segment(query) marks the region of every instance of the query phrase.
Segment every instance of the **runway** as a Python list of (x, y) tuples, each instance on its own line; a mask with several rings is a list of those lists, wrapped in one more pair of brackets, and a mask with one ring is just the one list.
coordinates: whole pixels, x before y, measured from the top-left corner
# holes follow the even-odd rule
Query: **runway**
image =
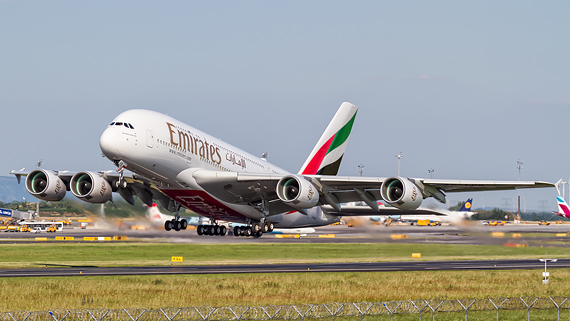
[[(382, 243), (389, 242), (431, 244), (463, 244), (486, 245), (502, 245), (508, 242), (524, 243), (530, 246), (539, 246), (545, 242), (551, 242), (551, 246), (564, 247), (570, 247), (570, 224), (552, 224), (548, 226), (540, 226), (536, 224), (508, 224), (504, 226), (486, 226), (479, 224), (468, 226), (417, 226), (393, 225), (388, 227), (375, 225), (355, 227), (349, 227), (345, 225), (339, 225), (316, 227), (316, 232), (295, 238), (277, 238), (277, 234), (266, 234), (259, 238), (226, 236), (198, 236), (195, 230), (175, 231), (166, 231), (158, 229), (140, 230), (124, 230), (108, 227), (101, 227), (84, 229), (65, 227), (62, 232), (33, 234), (27, 233), (0, 233), (0, 243), (29, 242), (36, 242), (35, 237), (48, 237), (47, 242), (69, 242), (69, 240), (61, 241), (55, 241), (56, 236), (73, 238), (73, 242), (98, 242), (90, 240), (86, 241), (83, 237), (102, 237), (127, 236), (128, 242), (160, 242), (209, 244), (216, 243), (248, 244), (253, 243)], [(391, 235), (406, 235), (406, 238), (394, 240)], [(492, 237), (493, 233), (504, 233), (504, 236)], [(334, 234), (334, 238), (321, 237)], [(515, 238), (513, 234), (522, 234)], [(565, 237), (556, 236), (564, 233)]]
[[(442, 271), (465, 270), (502, 270), (525, 269), (544, 269), (544, 263), (537, 260), (528, 260), (479, 260), (457, 261), (418, 261), (394, 262), (346, 263), (296, 264), (268, 264), (246, 265), (208, 265), (186, 266), (138, 267), (80, 267), (58, 268), (12, 269), (0, 269), (0, 277), (27, 277), (112, 276), (141, 275), (207, 274), (232, 274), (255, 273), (312, 273), (335, 272), (382, 272), (405, 271)], [(570, 268), (570, 259), (559, 259), (556, 263), (548, 263), (548, 269)]]

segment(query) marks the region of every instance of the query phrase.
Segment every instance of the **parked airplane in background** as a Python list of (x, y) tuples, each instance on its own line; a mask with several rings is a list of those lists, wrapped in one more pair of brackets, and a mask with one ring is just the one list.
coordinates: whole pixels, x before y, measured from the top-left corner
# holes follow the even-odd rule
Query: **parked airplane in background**
[[(404, 220), (409, 221), (428, 220), (447, 223), (457, 224), (469, 218), (477, 212), (470, 212), (473, 198), (469, 198), (463, 205), (459, 211), (450, 211), (446, 209), (439, 209), (421, 208), (406, 210), (402, 210), (395, 207), (387, 206), (378, 201), (378, 210), (373, 210), (367, 206), (358, 205), (354, 204), (343, 206), (341, 213), (335, 212), (335, 214), (342, 214), (346, 222), (351, 221), (350, 218), (361, 217), (368, 215), (370, 220), (382, 222), (389, 218), (393, 220)], [(325, 207), (322, 209), (326, 212), (332, 208)], [(363, 224), (362, 219), (357, 224)]]
[[(446, 193), (527, 188), (552, 187), (552, 183), (528, 181), (476, 181), (429, 179), (398, 177), (357, 177), (335, 176), (338, 171), (357, 112), (357, 107), (349, 103), (343, 103), (297, 174), (293, 174), (164, 114), (147, 110), (128, 110), (117, 116), (99, 138), (102, 153), (118, 167), (117, 172), (104, 172), (84, 171), (75, 173), (40, 169), (29, 171), (10, 171), (18, 178), (26, 176), (25, 187), (33, 196), (46, 201), (60, 201), (68, 190), (79, 199), (92, 203), (103, 203), (112, 199), (112, 192), (118, 192), (127, 202), (134, 204), (134, 195), (150, 206), (155, 200), (168, 210), (175, 213), (175, 218), (164, 223), (165, 229), (178, 231), (186, 228), (188, 222), (178, 216), (179, 208), (185, 207), (200, 215), (211, 218), (211, 223), (208, 227), (215, 235), (223, 234), (217, 220), (245, 223), (249, 228), (242, 229), (240, 234), (258, 236), (277, 227), (293, 228), (325, 225), (339, 221), (342, 203), (361, 201), (378, 211), (377, 199), (402, 210), (417, 209), (425, 198), (432, 197), (441, 202), (446, 203)], [(295, 145), (292, 141), (287, 147), (295, 152)], [(302, 125), (297, 121), (294, 125), (302, 130)]]
[(558, 196), (557, 195), (558, 211), (553, 213), (555, 214), (562, 217), (569, 218), (570, 220), (570, 209), (568, 205), (562, 197)]
[[(150, 205), (152, 206), (145, 205), (147, 208), (147, 215), (151, 223), (156, 226), (164, 226), (165, 222), (174, 220), (176, 216), (161, 213), (158, 208), (158, 204), (154, 203)], [(201, 217), (190, 217), (184, 219), (187, 221), (187, 225), (197, 226), (203, 223)]]

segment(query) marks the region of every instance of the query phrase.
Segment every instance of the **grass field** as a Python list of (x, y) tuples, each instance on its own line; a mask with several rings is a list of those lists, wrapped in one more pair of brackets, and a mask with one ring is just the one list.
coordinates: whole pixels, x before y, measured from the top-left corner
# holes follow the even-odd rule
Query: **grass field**
[(567, 257), (568, 249), (554, 247), (550, 248), (531, 247), (523, 248), (481, 245), (423, 244), (378, 243), (368, 244), (351, 244), (347, 243), (329, 244), (207, 244), (173, 243), (28, 243), (24, 244), (0, 244), (0, 268), (44, 267), (87, 266), (130, 266), (171, 265), (171, 256), (184, 256), (184, 265), (199, 264), (266, 263), (342, 262), (393, 261), (412, 260), (411, 253), (422, 253), (422, 260), (493, 259), (506, 259), (543, 258), (548, 250), (549, 257)]
[[(180, 307), (206, 305), (215, 306), (380, 301), (437, 298), (441, 299), (534, 296), (564, 296), (570, 294), (570, 270), (552, 270), (550, 285), (541, 284), (541, 270), (489, 271), (382, 272), (370, 273), (327, 273), (202, 275), (100, 277), (0, 278), (0, 311), (90, 308), (153, 308), (175, 306)], [(422, 252), (422, 260), (504, 258), (540, 258), (548, 251), (549, 257), (566, 257), (567, 250), (562, 248), (515, 248), (499, 246), (391, 244), (226, 244), (215, 245), (195, 244), (157, 244), (113, 243), (105, 244), (72, 243), (68, 244), (0, 244), (0, 266), (4, 268), (24, 267), (81, 266), (169, 265), (171, 256), (184, 256), (183, 264), (308, 262), (375, 261), (412, 260), (411, 253)]]

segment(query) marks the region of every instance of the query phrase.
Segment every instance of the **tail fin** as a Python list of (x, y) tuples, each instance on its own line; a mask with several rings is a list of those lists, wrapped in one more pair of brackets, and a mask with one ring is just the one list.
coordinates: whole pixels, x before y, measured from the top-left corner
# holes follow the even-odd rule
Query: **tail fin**
[(470, 212), (472, 207), (472, 203), (473, 199), (471, 198), (469, 198), (464, 204), (460, 210), (458, 211), (463, 212)]
[(556, 213), (557, 215), (562, 216), (568, 218), (570, 218), (570, 210), (567, 203), (566, 203), (562, 197), (558, 196), (557, 195), (557, 200), (559, 212)]
[(299, 174), (314, 175), (336, 175), (346, 148), (348, 139), (355, 119), (358, 108), (348, 102), (344, 102), (340, 107), (314, 148), (299, 172)]

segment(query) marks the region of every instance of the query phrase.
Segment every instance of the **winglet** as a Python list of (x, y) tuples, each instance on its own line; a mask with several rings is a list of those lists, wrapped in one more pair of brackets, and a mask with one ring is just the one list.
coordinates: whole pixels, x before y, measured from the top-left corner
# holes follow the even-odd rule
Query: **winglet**
[(346, 148), (348, 139), (355, 119), (358, 108), (348, 102), (344, 102), (340, 107), (314, 148), (299, 172), (299, 174), (314, 175), (336, 175)]
[(560, 189), (560, 187), (562, 183), (562, 179), (561, 179), (557, 181), (554, 185), (556, 188), (559, 195), (561, 194)]

